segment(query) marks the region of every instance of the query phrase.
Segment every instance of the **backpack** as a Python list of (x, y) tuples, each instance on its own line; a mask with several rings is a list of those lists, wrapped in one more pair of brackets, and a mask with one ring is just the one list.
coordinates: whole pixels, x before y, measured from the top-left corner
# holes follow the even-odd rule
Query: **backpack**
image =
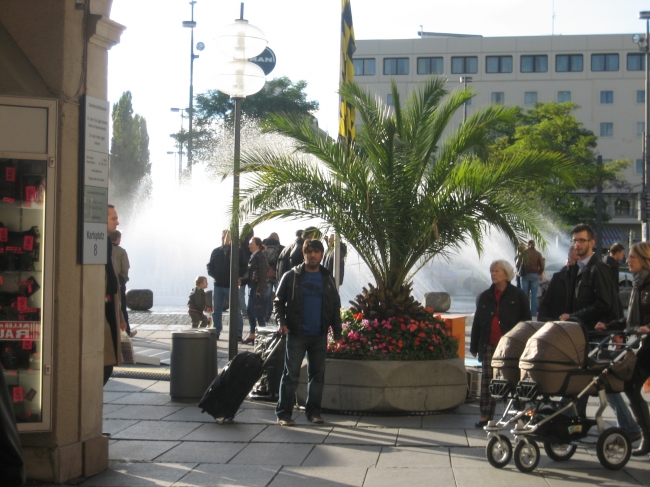
[(272, 246), (267, 246), (264, 252), (267, 258), (267, 263), (268, 261), (269, 267), (275, 268), (277, 264), (278, 258), (280, 254), (280, 250), (279, 246), (275, 245), (270, 245)]

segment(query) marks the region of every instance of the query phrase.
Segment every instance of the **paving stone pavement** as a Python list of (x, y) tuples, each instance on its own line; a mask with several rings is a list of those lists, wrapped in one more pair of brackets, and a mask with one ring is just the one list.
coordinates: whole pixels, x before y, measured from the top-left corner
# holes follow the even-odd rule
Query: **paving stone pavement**
[[(245, 401), (233, 422), (220, 425), (198, 409), (195, 402), (173, 401), (169, 394), (169, 382), (139, 379), (112, 378), (104, 388), (104, 431), (111, 434), (109, 445), (110, 469), (87, 479), (77, 479), (69, 484), (83, 487), (164, 486), (182, 487), (209, 486), (311, 487), (322, 486), (393, 487), (397, 486), (468, 487), (501, 487), (512, 485), (538, 487), (567, 487), (650, 486), (650, 461), (645, 457), (633, 457), (624, 469), (611, 472), (599, 465), (594, 448), (580, 448), (574, 457), (566, 462), (552, 462), (543, 452), (539, 467), (531, 475), (519, 472), (512, 461), (502, 469), (492, 468), (485, 458), (486, 434), (472, 426), (479, 416), (477, 403), (461, 405), (453, 414), (401, 417), (324, 414), (325, 425), (309, 424), (301, 411), (295, 413), (296, 426), (292, 428), (281, 427), (274, 422), (274, 403)], [(134, 328), (143, 334), (157, 331), (169, 334), (178, 323), (173, 316), (157, 317), (146, 316), (150, 323), (134, 323)], [(225, 363), (228, 343), (222, 339), (218, 344), (220, 362)], [(608, 423), (613, 426), (614, 414), (608, 409), (604, 415)], [(593, 412), (595, 404), (592, 400), (588, 409)], [(166, 339), (162, 336), (153, 341), (160, 343)], [(49, 485), (33, 482), (29, 485)]]

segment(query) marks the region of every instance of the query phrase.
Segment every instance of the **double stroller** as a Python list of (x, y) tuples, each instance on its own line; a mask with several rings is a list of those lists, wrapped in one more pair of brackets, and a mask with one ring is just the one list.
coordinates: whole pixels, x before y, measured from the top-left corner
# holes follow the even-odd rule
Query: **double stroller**
[[(624, 382), (630, 379), (636, 363), (636, 353), (644, 336), (631, 338), (630, 343), (613, 343), (608, 334), (590, 350), (589, 336), (583, 324), (572, 322), (528, 322), (520, 323), (500, 339), (492, 360), (494, 374), (490, 386), (491, 397), (507, 402), (500, 420), (490, 422), (484, 429), (488, 433), (487, 458), (492, 467), (502, 468), (514, 457), (515, 466), (522, 472), (532, 472), (538, 465), (540, 458), (538, 442), (542, 443), (546, 453), (553, 461), (567, 461), (574, 455), (578, 445), (594, 446), (593, 442), (584, 441), (593, 426), (597, 426), (598, 434), (595, 445), (598, 458), (603, 467), (613, 470), (623, 468), (629, 460), (632, 449), (628, 435), (620, 428), (606, 428), (602, 415), (607, 405), (606, 393), (623, 391)], [(599, 406), (593, 419), (586, 418), (586, 405), (588, 396), (599, 396)], [(508, 430), (514, 436), (515, 448), (505, 435)]]

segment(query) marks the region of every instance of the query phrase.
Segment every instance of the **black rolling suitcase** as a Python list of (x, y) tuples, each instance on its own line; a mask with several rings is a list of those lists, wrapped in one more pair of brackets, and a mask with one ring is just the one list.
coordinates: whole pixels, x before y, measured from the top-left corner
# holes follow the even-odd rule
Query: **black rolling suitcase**
[(260, 354), (249, 352), (241, 352), (232, 359), (215, 379), (204, 394), (198, 405), (203, 412), (207, 412), (219, 422), (232, 421), (239, 408), (257, 381), (260, 379), (265, 363)]

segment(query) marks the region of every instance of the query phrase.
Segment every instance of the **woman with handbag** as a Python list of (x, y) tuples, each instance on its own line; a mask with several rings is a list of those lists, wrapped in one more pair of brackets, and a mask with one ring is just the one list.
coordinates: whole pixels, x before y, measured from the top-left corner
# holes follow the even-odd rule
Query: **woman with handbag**
[[(639, 242), (631, 246), (627, 260), (629, 270), (634, 276), (632, 292), (630, 298), (627, 317), (606, 323), (600, 322), (595, 325), (596, 331), (623, 330), (645, 334), (650, 333), (650, 245), (646, 242)], [(646, 337), (637, 355), (637, 359), (632, 378), (625, 382), (624, 389), (630, 402), (630, 406), (642, 433), (642, 441), (638, 448), (632, 452), (632, 456), (643, 456), (650, 453), (650, 410), (646, 401), (641, 394), (644, 382), (650, 377), (650, 338)]]
[(249, 320), (250, 330), (249, 337), (241, 342), (244, 344), (254, 343), (256, 324), (261, 327), (266, 326), (266, 304), (265, 293), (268, 277), (268, 264), (266, 256), (264, 253), (265, 247), (262, 241), (259, 237), (252, 237), (249, 244), (249, 248), (252, 254), (249, 260), (247, 273), (248, 277), (249, 295), (248, 306), (247, 311)]

